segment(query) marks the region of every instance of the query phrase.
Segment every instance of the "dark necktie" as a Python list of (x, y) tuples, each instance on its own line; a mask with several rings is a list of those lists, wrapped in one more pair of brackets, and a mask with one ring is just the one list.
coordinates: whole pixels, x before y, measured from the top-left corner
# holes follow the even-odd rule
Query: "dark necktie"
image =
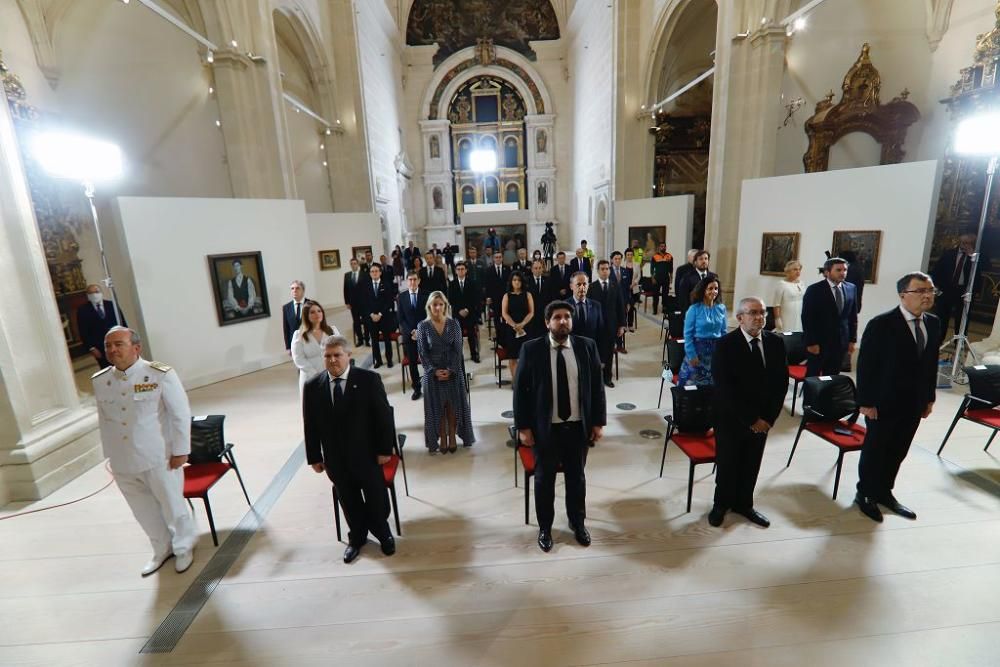
[(540, 294), (541, 292), (541, 278), (537, 278), (536, 281), (537, 285), (537, 289)]
[(764, 368), (764, 362), (763, 357), (761, 351), (760, 343), (760, 339), (755, 337), (756, 338), (752, 338), (750, 342), (753, 355), (756, 363), (762, 368)]
[(839, 313), (843, 313), (844, 307), (844, 297), (842, 292), (842, 288), (840, 284), (839, 284), (834, 287), (834, 293), (836, 305)]
[(428, 269), (428, 277), (429, 279), (433, 279), (433, 271), (434, 271), (433, 267), (432, 267)]
[(97, 304), (96, 308), (101, 319), (105, 319), (105, 312), (103, 306), (103, 304)]
[(925, 336), (920, 325), (922, 318), (916, 318), (912, 320), (914, 328), (916, 342), (918, 350), (918, 354), (922, 356), (925, 348), (926, 342)]
[(344, 393), (342, 385), (342, 378), (335, 378), (334, 383), (334, 390), (333, 394), (334, 398), (334, 405), (338, 404), (343, 399)]
[(373, 283), (373, 288), (374, 294), (377, 298), (378, 292), (378, 285), (379, 285), (378, 281), (374, 282)]
[(580, 320), (582, 325), (586, 325), (587, 320), (587, 316), (586, 311), (585, 302), (581, 301), (577, 301), (576, 308), (577, 314)]
[(602, 292), (606, 295), (607, 293), (607, 284), (605, 281), (601, 281)]
[(957, 285), (961, 283), (963, 277), (963, 271), (966, 259), (965, 253), (960, 253), (959, 257), (953, 277), (953, 284)]
[(301, 304), (299, 303), (295, 303), (295, 317), (296, 321), (301, 321)]
[(411, 299), (411, 306), (415, 311), (417, 306), (416, 301), (416, 294), (415, 294), (411, 292), (410, 295)]
[(564, 354), (565, 345), (560, 345), (557, 349), (556, 372), (557, 370), (557, 415), (563, 421), (567, 421), (571, 415), (570, 394), (567, 366)]
[(502, 278), (502, 271), (501, 267), (497, 267), (497, 274), (498, 278)]

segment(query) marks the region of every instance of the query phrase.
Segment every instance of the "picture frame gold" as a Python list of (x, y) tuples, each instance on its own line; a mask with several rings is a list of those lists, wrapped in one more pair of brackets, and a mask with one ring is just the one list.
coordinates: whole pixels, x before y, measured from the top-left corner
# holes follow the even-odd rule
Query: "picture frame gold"
[(784, 267), (787, 262), (794, 259), (798, 259), (800, 236), (800, 232), (764, 232), (762, 236), (760, 264), (759, 271), (760, 275), (779, 276), (785, 276)]
[(857, 257), (856, 265), (860, 263), (866, 284), (877, 284), (882, 232), (881, 230), (834, 230), (831, 247), (834, 257), (846, 250), (853, 251)]
[(328, 250), (318, 250), (319, 268), (322, 271), (341, 269), (340, 250), (338, 249), (330, 249)]

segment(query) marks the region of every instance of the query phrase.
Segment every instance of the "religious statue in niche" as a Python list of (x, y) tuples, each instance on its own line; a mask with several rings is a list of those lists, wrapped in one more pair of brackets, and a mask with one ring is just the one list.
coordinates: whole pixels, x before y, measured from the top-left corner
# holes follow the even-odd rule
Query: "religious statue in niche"
[(538, 183), (537, 190), (537, 203), (540, 205), (547, 205), (547, 184), (543, 181)]
[(443, 210), (443, 197), (441, 188), (435, 187), (432, 192), (433, 208), (436, 210)]
[(430, 156), (433, 160), (440, 157), (440, 142), (437, 135), (431, 135), (429, 142), (429, 148)]
[(476, 59), (479, 65), (484, 66), (488, 66), (494, 64), (496, 60), (496, 50), (492, 39), (488, 38), (478, 38), (476, 45)]
[(453, 107), (454, 110), (451, 115), (451, 122), (454, 124), (466, 124), (471, 122), (470, 114), (471, 110), (471, 103), (466, 95), (457, 99)]
[(802, 159), (806, 172), (826, 171), (828, 167), (830, 148), (846, 134), (863, 131), (873, 137), (881, 146), (880, 164), (895, 164), (901, 162), (905, 154), (903, 147), (908, 127), (921, 117), (917, 107), (907, 100), (910, 92), (905, 89), (887, 104), (880, 104), (881, 77), (870, 58), (870, 45), (865, 43), (858, 58), (843, 79), (841, 100), (834, 105), (832, 91), (817, 103), (814, 115), (805, 122), (805, 130), (809, 138), (809, 146)]
[(507, 93), (503, 96), (502, 107), (504, 121), (514, 121), (521, 120), (525, 113), (512, 93)]
[(540, 129), (536, 131), (536, 153), (547, 153), (547, 134), (544, 129)]

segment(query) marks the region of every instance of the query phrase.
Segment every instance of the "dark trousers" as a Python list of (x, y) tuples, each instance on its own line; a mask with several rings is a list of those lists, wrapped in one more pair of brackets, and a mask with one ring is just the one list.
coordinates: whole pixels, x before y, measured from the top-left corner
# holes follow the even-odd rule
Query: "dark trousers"
[(356, 307), (350, 309), (353, 326), (353, 331), (355, 346), (359, 346), (370, 341), (370, 336), (366, 328), (365, 319)]
[(964, 294), (964, 287), (953, 287), (951, 288), (946, 288), (940, 296), (936, 299), (935, 306), (935, 314), (939, 317), (942, 327), (942, 335), (944, 336), (947, 332), (949, 324), (949, 320), (954, 320), (954, 330), (956, 334), (959, 332), (964, 304), (963, 298)]
[(383, 314), (382, 319), (378, 322), (374, 322), (369, 315), (364, 318), (367, 329), (367, 333), (371, 337), (373, 360), (377, 363), (381, 364), (383, 360), (378, 343), (378, 335), (381, 331), (383, 335), (386, 360), (390, 362), (393, 360), (392, 345), (390, 338), (390, 334), (392, 330), (390, 314)]
[(479, 345), (477, 324), (477, 320), (474, 316), (464, 317), (456, 314), (455, 318), (464, 332), (468, 331), (468, 336), (470, 355), (474, 358), (479, 357)]
[[(602, 376), (604, 382), (610, 382), (612, 379), (613, 371), (614, 349), (614, 345), (613, 345), (600, 349), (600, 357), (602, 365)], [(612, 332), (611, 336), (616, 342), (617, 339)]]
[(653, 301), (653, 315), (657, 314), (660, 301), (662, 297), (664, 310), (667, 310), (669, 301), (669, 289), (670, 287), (669, 282), (660, 283), (656, 283), (649, 286), (654, 290)]
[(403, 351), (409, 362), (409, 370), (413, 391), (420, 391), (420, 371), (419, 373), (420, 364), (418, 361), (418, 347), (416, 342), (409, 336), (401, 334)]
[(373, 465), (370, 473), (360, 477), (347, 470), (332, 471), (330, 467), (326, 467), (327, 474), (334, 486), (349, 529), (348, 538), (351, 545), (360, 546), (365, 543), (369, 532), (380, 541), (387, 539), (391, 534), (388, 522), (390, 506), (381, 466)]
[(887, 415), (881, 414), (877, 420), (866, 420), (866, 436), (862, 447), (859, 464), (859, 481), (857, 487), (859, 494), (881, 501), (886, 500), (891, 493), (901, 464), (907, 454), (921, 419), (920, 414)]
[(767, 434), (755, 434), (748, 427), (720, 422), (716, 428), (716, 487), (714, 499), (714, 506), (721, 509), (750, 510), (753, 506), (753, 493), (760, 470)]
[(844, 360), (844, 356), (847, 352), (846, 347), (836, 346), (825, 342), (820, 344), (820, 355), (807, 354), (807, 376), (811, 377), (823, 375), (836, 375), (840, 374)]
[(535, 474), (535, 505), (537, 521), (540, 529), (551, 530), (554, 518), (554, 490), (558, 467), (562, 464), (565, 480), (565, 499), (567, 515), (570, 524), (581, 524), (586, 516), (585, 507), (586, 486), (585, 471), (586, 460), (589, 447), (581, 421), (552, 425), (549, 441), (542, 448), (536, 444), (534, 451), (536, 461)]

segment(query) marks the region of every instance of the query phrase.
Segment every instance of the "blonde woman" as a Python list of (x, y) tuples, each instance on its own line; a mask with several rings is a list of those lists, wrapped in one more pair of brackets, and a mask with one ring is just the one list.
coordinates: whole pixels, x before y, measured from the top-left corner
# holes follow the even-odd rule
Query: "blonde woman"
[(299, 388), (301, 397), (306, 381), (325, 369), (321, 340), (328, 335), (340, 335), (339, 330), (327, 323), (324, 310), (318, 302), (306, 300), (300, 328), (294, 332), (291, 343), (291, 351), (293, 363), (299, 370)]
[(773, 307), (775, 327), (776, 331), (803, 331), (801, 320), (802, 304), (805, 287), (800, 280), (802, 265), (798, 260), (790, 260), (784, 267), (785, 277), (775, 289), (773, 300)]
[(450, 304), (442, 291), (433, 291), (428, 298), (426, 308), (427, 317), (417, 325), (417, 348), (424, 372), (421, 379), (425, 419), (425, 442), (431, 454), (457, 451), (456, 436), (462, 439), (464, 448), (471, 446), (475, 440), (471, 423), (471, 412), (466, 385), (463, 361), (463, 341), (460, 324), (450, 316)]

